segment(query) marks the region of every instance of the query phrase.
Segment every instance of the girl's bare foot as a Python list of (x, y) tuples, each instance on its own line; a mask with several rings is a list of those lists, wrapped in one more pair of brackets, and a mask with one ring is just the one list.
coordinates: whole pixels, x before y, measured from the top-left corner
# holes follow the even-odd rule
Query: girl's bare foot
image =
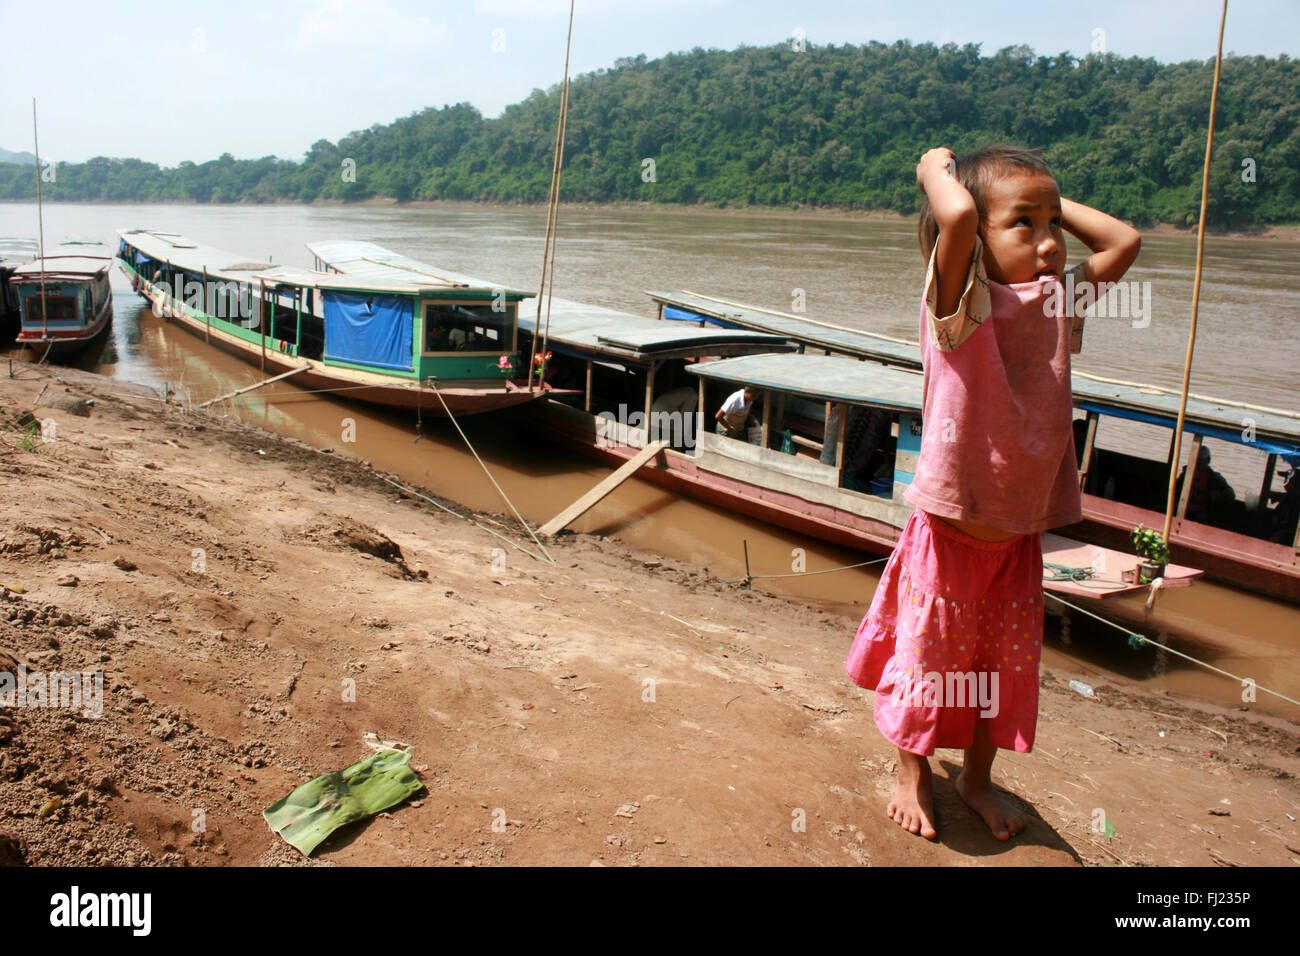
[(963, 771), (957, 778), (955, 786), (962, 799), (977, 813), (982, 817), (996, 838), (1005, 841), (1023, 830), (1028, 824), (1028, 818), (1003, 798), (988, 781), (978, 782)]
[(888, 816), (906, 830), (930, 840), (936, 839), (937, 833), (933, 823), (934, 817), (931, 772), (928, 760), (922, 756), (899, 750), (899, 781), (887, 809)]

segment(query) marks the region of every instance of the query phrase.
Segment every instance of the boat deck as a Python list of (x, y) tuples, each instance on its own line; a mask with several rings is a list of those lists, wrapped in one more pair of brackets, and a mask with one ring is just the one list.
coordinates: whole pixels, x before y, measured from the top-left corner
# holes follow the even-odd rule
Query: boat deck
[[(702, 355), (719, 356), (758, 352), (781, 353), (794, 351), (796, 347), (782, 336), (751, 331), (686, 327), (590, 304), (557, 298), (552, 300), (547, 328), (547, 347), (579, 357), (603, 360), (622, 360), (645, 364), (651, 361)], [(521, 315), (518, 320), (521, 331), (534, 335), (537, 327), (537, 317)]]

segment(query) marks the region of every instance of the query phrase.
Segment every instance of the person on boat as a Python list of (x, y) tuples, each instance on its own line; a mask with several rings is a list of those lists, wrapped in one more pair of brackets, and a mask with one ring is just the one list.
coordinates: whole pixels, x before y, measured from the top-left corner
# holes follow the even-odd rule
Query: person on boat
[(890, 415), (883, 410), (861, 406), (852, 406), (846, 427), (843, 487), (865, 493), (870, 492), (870, 483), (885, 457), (884, 446), (890, 435)]
[(1093, 251), (1072, 275), (1076, 292), (1122, 278), (1141, 247), (1138, 232), (1110, 216), (1060, 196), (1058, 185), (1038, 153), (1011, 147), (988, 147), (959, 160), (946, 147), (929, 150), (917, 164), (917, 182), (925, 194), (917, 232), (928, 267), (919, 319), (923, 369), (923, 441), (908, 499), (915, 507), (889, 559), (845, 664), (855, 684), (875, 690), (875, 724), (899, 752), (899, 777), (887, 814), (907, 831), (936, 839), (929, 755), (937, 748), (964, 748), (964, 763), (954, 789), (1002, 841), (1025, 829), (1028, 818), (995, 790), (990, 773), (999, 747), (1029, 753), (1035, 738), (1043, 620), (1041, 532), (1082, 519), (1073, 440), (1070, 355), (1083, 331), (1075, 301), (1064, 302), (1067, 230)]
[(1283, 490), (1277, 497), (1277, 507), (1269, 512), (1271, 520), (1267, 529), (1269, 540), (1276, 543), (1290, 545), (1296, 540), (1297, 528), (1300, 524), (1300, 459), (1290, 458), (1291, 470), (1282, 476)]
[[(1197, 460), (1193, 473), (1186, 514), (1187, 519), (1204, 523), (1216, 515), (1231, 507), (1237, 499), (1235, 492), (1228, 481), (1210, 465), (1211, 459), (1211, 450), (1203, 444), (1199, 448)], [(1177, 494), (1181, 495), (1182, 484), (1186, 476), (1185, 466), (1177, 482)]]
[(740, 440), (746, 440), (746, 425), (749, 420), (752, 406), (758, 394), (757, 390), (750, 386), (746, 386), (730, 395), (715, 415), (718, 433)]

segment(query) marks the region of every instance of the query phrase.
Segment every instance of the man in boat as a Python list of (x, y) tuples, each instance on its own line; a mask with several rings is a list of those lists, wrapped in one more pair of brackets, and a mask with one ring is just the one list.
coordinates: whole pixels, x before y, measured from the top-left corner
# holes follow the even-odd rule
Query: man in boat
[(757, 390), (749, 385), (730, 395), (715, 415), (718, 433), (740, 440), (747, 440), (745, 427), (750, 417), (751, 408), (758, 394)]
[(1293, 460), (1290, 472), (1282, 476), (1283, 480), (1283, 493), (1272, 492), (1269, 497), (1278, 500), (1278, 507), (1266, 513), (1271, 516), (1271, 523), (1268, 529), (1270, 542), (1290, 545), (1295, 539), (1298, 525), (1300, 525), (1300, 464)]
[[(1193, 473), (1186, 514), (1188, 519), (1204, 523), (1231, 507), (1236, 500), (1236, 494), (1226, 479), (1210, 466), (1211, 453), (1209, 448), (1202, 444), (1199, 450), (1197, 462)], [(1181, 495), (1182, 480), (1187, 476), (1185, 467), (1178, 483), (1178, 491)]]

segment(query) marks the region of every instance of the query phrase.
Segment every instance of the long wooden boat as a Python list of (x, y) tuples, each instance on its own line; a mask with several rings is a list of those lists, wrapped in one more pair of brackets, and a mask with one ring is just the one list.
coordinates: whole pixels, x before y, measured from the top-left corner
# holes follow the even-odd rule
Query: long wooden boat
[[(1195, 397), (1189, 399), (1184, 424), (1182, 475), (1193, 474), (1192, 482), (1181, 480), (1170, 535), (1170, 549), (1178, 559), (1232, 585), (1300, 603), (1300, 416), (1288, 411)], [(1179, 395), (1171, 390), (1099, 378), (1076, 371), (1072, 379), (1084, 521), (1061, 530), (1065, 535), (1108, 548), (1130, 550), (1129, 534), (1137, 525), (1162, 528)], [(747, 329), (784, 335), (802, 348), (868, 362), (883, 371), (921, 368), (919, 347), (906, 341), (690, 292), (649, 292), (664, 319), (681, 321), (691, 326)], [(1209, 441), (1248, 449), (1263, 458), (1262, 476), (1246, 495), (1228, 494), (1226, 483), (1212, 471)], [(1166, 437), (1153, 443), (1149, 457), (1099, 447), (1097, 439), (1122, 422), (1141, 422), (1162, 429)], [(1279, 460), (1291, 466), (1286, 476), (1277, 475)]]
[[(585, 376), (572, 366), (569, 376), (587, 379), (580, 404), (564, 395), (520, 411), (529, 420), (529, 431), (619, 466), (653, 441), (667, 438), (671, 443), (641, 477), (693, 498), (814, 538), (874, 553), (887, 553), (913, 510), (902, 495), (913, 476), (921, 438), (921, 377), (919, 371), (868, 365), (848, 357), (762, 351), (722, 359), (723, 349), (707, 340), (719, 330), (699, 329), (696, 343), (683, 331), (676, 334), (677, 355), (625, 349), (616, 355), (597, 339), (628, 341), (626, 330), (648, 320), (587, 306), (576, 316), (559, 303), (553, 305), (548, 348), (586, 366)], [(728, 395), (748, 385), (760, 392), (753, 415), (760, 423), (744, 441), (705, 427), (697, 409), (718, 409)], [(1106, 597), (1136, 590), (1121, 577), (1138, 564), (1135, 556), (1107, 549), (1106, 572), (1083, 587), (1067, 582), (1044, 582), (1051, 589), (1080, 596)], [(650, 382), (676, 383), (681, 372), (696, 379), (694, 401), (668, 401), (669, 411), (657, 410), (676, 391), (647, 387)], [(1045, 549), (1072, 561), (1080, 543), (1062, 535), (1045, 536)], [(1175, 564), (1165, 574), (1183, 583), (1201, 572)], [(679, 428), (676, 409), (686, 406), (695, 420), (694, 428)], [(603, 324), (592, 328), (578, 318), (603, 314)], [(873, 429), (875, 425), (876, 448), (864, 447)], [(524, 318), (520, 331), (531, 334), (532, 323)]]
[[(517, 387), (509, 375), (518, 358), (517, 315), (519, 302), (533, 294), (447, 273), (435, 274), (377, 247), (354, 243), (325, 243), (315, 249), (317, 270), (298, 269), (192, 242), (181, 235), (136, 229), (119, 231), (118, 259), (135, 290), (152, 302), (155, 313), (271, 374), (293, 371), (296, 384), (346, 398), (418, 412), (431, 417), (489, 412), (534, 400), (544, 394)], [(337, 263), (326, 271), (318, 251), (328, 251)]]
[(105, 334), (111, 322), (113, 312), (109, 275), (114, 261), (109, 248), (97, 243), (67, 243), (59, 246), (56, 251), (14, 268), (8, 282), (18, 300), (19, 328), (15, 338), (15, 345), (29, 348), (44, 357), (60, 358), (79, 351)]

